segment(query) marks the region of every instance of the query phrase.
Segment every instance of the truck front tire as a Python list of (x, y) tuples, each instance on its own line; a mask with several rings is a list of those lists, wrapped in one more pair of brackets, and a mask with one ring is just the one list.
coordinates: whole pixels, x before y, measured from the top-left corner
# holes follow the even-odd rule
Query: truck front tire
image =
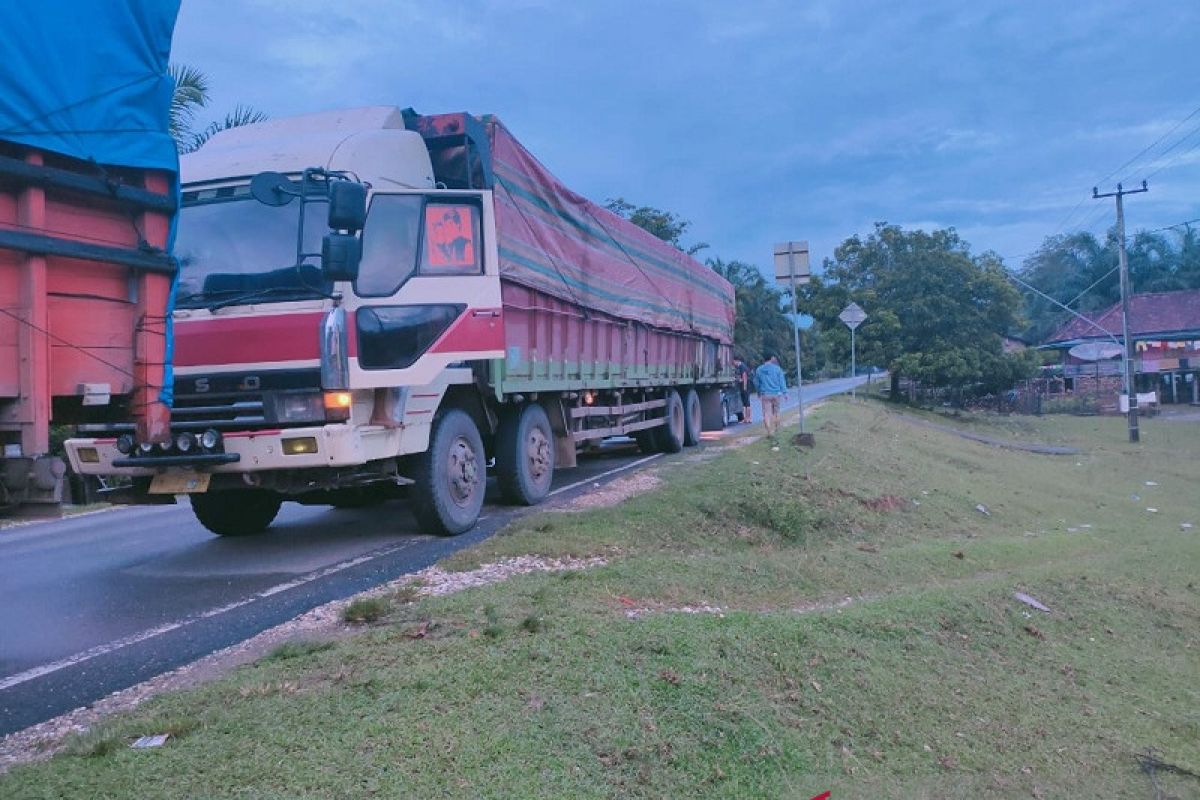
[(498, 483), (505, 501), (520, 505), (534, 505), (549, 495), (555, 463), (555, 452), (553, 434), (547, 414), (541, 405), (532, 403), (510, 411), (502, 418), (496, 438), (496, 463)]
[(259, 489), (202, 493), (190, 495), (193, 512), (199, 522), (209, 531), (219, 536), (247, 536), (261, 533), (269, 527), (280, 510), (282, 499), (277, 493)]
[(460, 409), (449, 409), (435, 419), (427, 450), (416, 457), (411, 495), (413, 512), (423, 531), (445, 536), (459, 535), (476, 525), (483, 504), (486, 485), (486, 458), (478, 428), (470, 416)]
[(693, 388), (689, 388), (685, 393), (683, 400), (685, 423), (684, 445), (689, 447), (698, 445), (701, 441), (702, 421), (701, 401), (698, 392)]
[(664, 410), (665, 424), (653, 429), (656, 445), (661, 452), (671, 454), (680, 452), (684, 446), (685, 434), (685, 413), (683, 403), (677, 391), (671, 388), (666, 395), (666, 405)]

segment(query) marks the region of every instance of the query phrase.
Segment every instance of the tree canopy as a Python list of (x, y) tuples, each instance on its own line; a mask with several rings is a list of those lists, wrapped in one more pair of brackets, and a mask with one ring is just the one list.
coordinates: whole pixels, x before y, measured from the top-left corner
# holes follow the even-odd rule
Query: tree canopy
[(993, 253), (975, 255), (953, 229), (906, 231), (895, 225), (877, 222), (875, 231), (864, 239), (856, 235), (844, 241), (823, 264), (824, 274), (803, 289), (804, 305), (821, 327), (824, 356), (842, 363), (849, 363), (849, 332), (837, 317), (848, 302), (855, 301), (870, 315), (856, 333), (860, 364), (881, 365), (891, 371), (895, 387), (902, 375), (929, 386), (994, 392), (1029, 374), (1035, 364), (1031, 356), (1004, 353), (1003, 336), (1022, 327), (1022, 299), (1006, 276), (1000, 259)]

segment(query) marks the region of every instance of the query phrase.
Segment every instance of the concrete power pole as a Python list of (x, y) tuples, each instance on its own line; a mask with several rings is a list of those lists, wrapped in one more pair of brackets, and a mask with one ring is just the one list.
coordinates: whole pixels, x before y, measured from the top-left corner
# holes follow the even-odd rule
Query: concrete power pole
[(1117, 220), (1117, 230), (1122, 316), (1123, 339), (1125, 351), (1125, 390), (1128, 400), (1128, 419), (1129, 441), (1135, 443), (1140, 441), (1136, 387), (1134, 381), (1134, 361), (1136, 353), (1135, 344), (1130, 334), (1129, 323), (1130, 298), (1132, 293), (1130, 282), (1125, 242), (1125, 228), (1123, 202), (1123, 195), (1148, 192), (1147, 184), (1144, 180), (1140, 189), (1124, 190), (1119, 182), (1116, 192), (1100, 194), (1097, 188), (1093, 187), (1093, 199), (1115, 197)]

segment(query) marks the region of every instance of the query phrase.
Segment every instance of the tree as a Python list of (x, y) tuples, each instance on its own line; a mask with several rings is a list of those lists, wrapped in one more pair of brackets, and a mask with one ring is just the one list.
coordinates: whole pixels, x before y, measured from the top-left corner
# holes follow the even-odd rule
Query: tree
[(185, 64), (172, 64), (168, 70), (175, 84), (169, 115), (169, 130), (181, 154), (195, 151), (217, 132), (266, 120), (268, 115), (247, 105), (238, 104), (233, 111), (199, 131), (195, 129), (196, 119), (199, 111), (207, 106), (209, 99), (209, 81), (206, 75), (196, 68)]
[(892, 373), (893, 398), (898, 398), (899, 379), (906, 376), (929, 386), (959, 390), (984, 389), (1030, 371), (1026, 357), (1010, 357), (1003, 352), (1003, 337), (1021, 325), (1021, 297), (1006, 277), (1000, 258), (991, 252), (974, 257), (954, 229), (905, 231), (897, 226), (877, 222), (875, 231), (865, 239), (855, 236), (842, 243), (824, 263), (824, 278), (810, 286), (806, 307), (811, 309), (827, 335), (827, 345), (840, 351), (844, 326), (836, 317), (847, 302), (854, 300), (871, 315), (855, 334), (864, 363), (884, 364)]
[(794, 370), (794, 345), (791, 323), (781, 310), (782, 294), (766, 281), (760, 270), (755, 266), (736, 260), (725, 262), (717, 257), (706, 261), (710, 268), (734, 285), (735, 290), (736, 316), (734, 335), (734, 350), (752, 364), (756, 364), (768, 354), (778, 354), (785, 371)]
[(171, 64), (168, 70), (175, 86), (169, 112), (169, 132), (179, 146), (193, 135), (192, 129), (197, 112), (208, 104), (209, 96), (209, 85), (207, 77), (197, 69), (185, 64)]
[(647, 206), (635, 206), (622, 198), (608, 199), (605, 205), (607, 209), (633, 223), (691, 256), (709, 247), (706, 243), (699, 243), (686, 248), (681, 241), (683, 235), (692, 224), (688, 221), (684, 220), (671, 212)]

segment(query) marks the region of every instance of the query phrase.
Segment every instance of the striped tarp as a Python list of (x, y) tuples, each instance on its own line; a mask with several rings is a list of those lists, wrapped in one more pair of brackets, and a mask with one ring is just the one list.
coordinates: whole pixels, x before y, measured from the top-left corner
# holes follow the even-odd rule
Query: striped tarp
[(416, 127), (428, 136), (443, 135), (482, 123), (490, 152), (482, 155), (491, 172), (472, 162), (472, 167), (494, 191), (502, 278), (574, 303), (662, 329), (697, 334), (730, 344), (734, 326), (734, 294), (732, 286), (716, 273), (664, 241), (565, 187), (492, 115), (474, 121), (459, 113), (419, 118)]

